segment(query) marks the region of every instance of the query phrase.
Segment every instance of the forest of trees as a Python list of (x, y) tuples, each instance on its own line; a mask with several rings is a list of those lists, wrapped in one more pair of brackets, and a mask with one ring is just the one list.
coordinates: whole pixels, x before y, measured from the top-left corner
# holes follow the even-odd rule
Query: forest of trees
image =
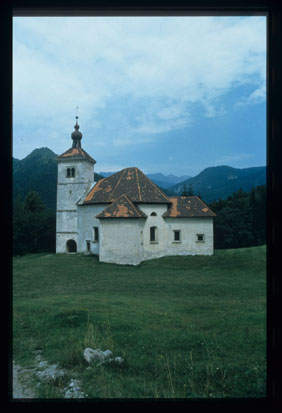
[(19, 196), (15, 202), (13, 208), (13, 255), (21, 255), (26, 253), (49, 252), (55, 252), (56, 224), (56, 216), (55, 211), (46, 208), (38, 193), (34, 191), (30, 191), (23, 201)]
[(265, 185), (255, 187), (249, 192), (245, 192), (241, 189), (234, 193), (225, 200), (219, 200), (209, 204), (209, 206), (217, 215), (214, 220), (214, 245), (215, 249), (222, 249), (246, 247), (261, 245), (266, 242), (266, 189)]
[[(209, 204), (209, 206), (217, 215), (214, 220), (214, 245), (215, 249), (222, 249), (246, 247), (260, 245), (266, 243), (266, 190), (265, 185), (254, 187), (251, 192), (245, 192), (241, 189), (234, 193), (225, 200), (220, 199)], [(13, 213), (13, 255), (21, 255), (27, 253), (48, 252), (55, 253), (56, 226), (56, 214), (54, 210), (46, 208), (37, 192), (31, 191), (27, 195), (23, 201), (20, 197), (14, 202)], [(193, 194), (193, 189), (191, 186), (184, 189), (187, 195)]]

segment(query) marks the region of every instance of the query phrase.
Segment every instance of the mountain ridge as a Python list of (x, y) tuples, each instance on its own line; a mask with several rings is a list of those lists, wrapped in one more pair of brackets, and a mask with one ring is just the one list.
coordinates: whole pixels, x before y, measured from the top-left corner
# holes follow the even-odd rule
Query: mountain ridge
[(216, 200), (220, 198), (224, 199), (241, 188), (245, 191), (250, 191), (253, 187), (266, 184), (266, 166), (242, 168), (236, 168), (225, 165), (221, 165), (222, 166), (207, 167), (197, 175), (168, 188), (180, 196), (185, 185), (187, 190), (191, 186), (194, 193), (200, 195), (204, 201), (208, 203)]
[[(181, 182), (191, 177), (191, 176), (186, 175), (182, 176), (177, 176), (173, 174), (165, 175), (162, 173), (149, 173), (145, 175), (154, 182), (154, 183), (163, 188), (168, 188), (171, 186)], [(105, 177), (106, 177), (110, 176), (119, 171), (114, 171), (108, 172), (101, 171), (98, 173)]]
[[(191, 184), (195, 196), (198, 195), (207, 203), (211, 202), (220, 198), (225, 199), (234, 192), (241, 188), (245, 191), (249, 191), (252, 187), (265, 184), (266, 180), (266, 167), (235, 168), (225, 165), (210, 167), (206, 168), (197, 175), (171, 186), (165, 187), (163, 182), (150, 178), (150, 176), (175, 177), (173, 174), (166, 175), (159, 173), (146, 175), (155, 183), (169, 196), (181, 195), (185, 184), (187, 190)], [(28, 155), (21, 160), (13, 157), (13, 200), (17, 199), (18, 196), (25, 197), (29, 191), (37, 191), (45, 205), (49, 208), (56, 210), (57, 163), (56, 159), (57, 155), (47, 147), (35, 149)], [(93, 177), (96, 181), (105, 177), (95, 172)]]

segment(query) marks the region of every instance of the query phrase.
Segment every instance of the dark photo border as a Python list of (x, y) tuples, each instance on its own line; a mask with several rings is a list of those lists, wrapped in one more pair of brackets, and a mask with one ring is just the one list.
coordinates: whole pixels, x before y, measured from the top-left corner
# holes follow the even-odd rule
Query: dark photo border
[[(270, 0), (224, 0), (218, 1), (198, 0), (182, 2), (176, 1), (130, 1), (98, 0), (94, 1), (54, 0), (37, 1), (33, 0), (11, 1), (5, 0), (1, 5), (1, 39), (4, 44), (2, 51), (2, 118), (1, 155), (2, 179), (5, 185), (2, 191), (2, 221), (4, 228), (2, 254), (7, 270), (2, 272), (2, 278), (6, 280), (1, 292), (4, 297), (2, 314), (8, 314), (7, 329), (1, 337), (7, 337), (7, 347), (8, 357), (2, 357), (8, 361), (3, 382), (9, 385), (1, 401), (2, 411), (33, 411), (40, 412), (52, 409), (72, 409), (77, 412), (92, 411), (146, 409), (151, 408), (160, 410), (164, 408), (189, 410), (194, 411), (212, 409), (227, 412), (234, 411), (239, 412), (243, 409), (268, 412), (281, 410), (282, 389), (281, 338), (281, 323), (280, 319), (282, 298), (281, 285), (281, 263), (282, 249), (280, 224), (282, 187), (281, 183), (282, 143), (282, 86), (282, 22), (280, 1)], [(92, 401), (50, 400), (38, 400), (14, 401), (11, 397), (12, 374), (11, 333), (12, 316), (12, 142), (12, 16), (48, 16), (115, 15), (186, 15), (267, 15), (267, 192), (267, 361), (267, 398), (249, 399), (223, 399), (175, 400), (129, 399)]]

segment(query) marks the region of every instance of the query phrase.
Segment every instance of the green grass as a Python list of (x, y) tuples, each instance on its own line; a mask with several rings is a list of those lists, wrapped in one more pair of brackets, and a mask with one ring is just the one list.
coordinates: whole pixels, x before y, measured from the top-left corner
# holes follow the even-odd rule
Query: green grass
[[(66, 378), (38, 387), (38, 397), (61, 397), (60, 391), (66, 383), (67, 379), (76, 375), (81, 382), (83, 391), (91, 398), (132, 398), (265, 397), (266, 345), (266, 251), (263, 247), (216, 251), (214, 256), (167, 257), (145, 262), (136, 267), (99, 263), (97, 257), (78, 255), (35, 254), (14, 258), (13, 285), (14, 297), (13, 301), (14, 359), (23, 366), (34, 364), (34, 351), (41, 348), (43, 357), (50, 363), (57, 363), (68, 372)], [(123, 357), (125, 361), (123, 366), (106, 365), (88, 369), (82, 353), (86, 347), (109, 349), (117, 356)]]

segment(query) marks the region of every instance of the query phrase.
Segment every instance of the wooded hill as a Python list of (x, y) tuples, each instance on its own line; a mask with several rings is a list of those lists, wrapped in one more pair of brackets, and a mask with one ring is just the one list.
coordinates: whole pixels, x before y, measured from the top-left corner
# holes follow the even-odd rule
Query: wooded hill
[(185, 187), (187, 189), (192, 187), (194, 194), (199, 196), (207, 203), (215, 201), (219, 199), (225, 199), (233, 193), (240, 189), (240, 188), (245, 191), (251, 191), (252, 187), (254, 187), (266, 184), (266, 166), (239, 169), (228, 166), (217, 166), (215, 167), (209, 167), (205, 169), (200, 173), (194, 177), (188, 179), (181, 183), (169, 187), (170, 190), (174, 191), (177, 195), (181, 195)]
[[(238, 169), (227, 166), (218, 166), (204, 169), (200, 174), (168, 188), (159, 185), (162, 190), (169, 196), (177, 195), (181, 195), (185, 186), (193, 189), (193, 193), (200, 196), (206, 203), (210, 203), (219, 199), (225, 199), (240, 188), (244, 191), (251, 191), (252, 187), (266, 184), (266, 167), (261, 167)], [(40, 148), (33, 151), (26, 157), (23, 160), (13, 159), (13, 196), (14, 200), (21, 195), (22, 199), (31, 191), (37, 191), (44, 204), (49, 208), (56, 210), (56, 204), (57, 166), (56, 159), (56, 154), (47, 148)], [(94, 178), (96, 181), (102, 178), (102, 175), (94, 173)], [(158, 184), (159, 175), (155, 173), (157, 180), (151, 179)]]
[[(15, 202), (19, 197), (23, 200), (30, 191), (36, 191), (47, 208), (50, 208), (55, 211), (56, 209), (57, 174), (57, 164), (56, 159), (57, 155), (47, 147), (45, 148), (36, 149), (22, 160), (20, 160), (13, 158), (13, 198)], [(94, 172), (94, 178), (97, 182), (102, 176)]]
[[(247, 247), (265, 244), (266, 195), (265, 186), (265, 167), (241, 169), (241, 170), (225, 166), (208, 168), (198, 175), (173, 188), (181, 195), (187, 191), (186, 195), (200, 195), (217, 215), (214, 220), (214, 248), (219, 249)], [(56, 196), (57, 170), (56, 155), (48, 147), (35, 150), (23, 160), (13, 159), (13, 194), (14, 198), (13, 213), (13, 246), (15, 255), (20, 254), (38, 252), (55, 252), (56, 214)], [(95, 173), (95, 181), (103, 177)], [(161, 188), (169, 195), (173, 195), (173, 192)]]

